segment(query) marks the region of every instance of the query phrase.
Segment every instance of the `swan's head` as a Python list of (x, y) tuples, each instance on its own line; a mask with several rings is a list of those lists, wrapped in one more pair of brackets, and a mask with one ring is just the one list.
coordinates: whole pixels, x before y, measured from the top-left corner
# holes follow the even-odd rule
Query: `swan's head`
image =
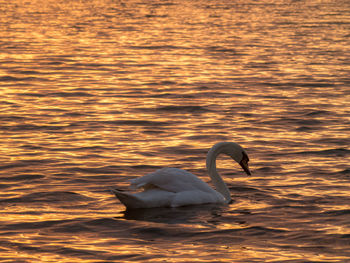
[(223, 153), (229, 156), (238, 163), (240, 164), (240, 165), (246, 173), (247, 175), (251, 175), (251, 173), (248, 165), (249, 159), (248, 155), (244, 149), (238, 144), (233, 142), (220, 142), (213, 146), (212, 150), (216, 152), (216, 155)]
[(247, 175), (251, 175), (251, 173), (248, 165), (249, 159), (249, 158), (246, 152), (244, 150), (242, 153), (242, 158), (240, 162), (239, 163), (240, 165), (246, 173)]

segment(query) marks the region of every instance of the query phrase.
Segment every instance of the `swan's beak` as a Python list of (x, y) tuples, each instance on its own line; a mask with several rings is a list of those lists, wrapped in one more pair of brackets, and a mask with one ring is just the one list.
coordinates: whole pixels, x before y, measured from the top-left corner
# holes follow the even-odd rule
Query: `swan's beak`
[(240, 164), (243, 169), (246, 173), (247, 175), (251, 175), (250, 169), (249, 168), (247, 159), (243, 158), (239, 164)]

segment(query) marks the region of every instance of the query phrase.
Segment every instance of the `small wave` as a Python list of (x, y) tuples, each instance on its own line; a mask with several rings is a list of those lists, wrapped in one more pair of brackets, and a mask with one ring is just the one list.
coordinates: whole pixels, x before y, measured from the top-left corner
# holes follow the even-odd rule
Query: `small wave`
[(172, 233), (167, 230), (167, 228), (157, 227), (148, 227), (146, 228), (142, 226), (137, 230), (138, 234), (155, 237), (158, 236), (173, 236)]
[(318, 125), (323, 123), (323, 122), (317, 119), (305, 119), (297, 118), (285, 117), (281, 117), (275, 119), (266, 121), (262, 121), (263, 124), (280, 125), (284, 125), (288, 124), (288, 125), (292, 124), (303, 125)]
[(303, 125), (308, 125), (310, 126), (319, 125), (323, 123), (322, 121), (315, 119), (306, 119), (304, 120), (298, 120), (297, 119), (296, 124)]
[(9, 231), (14, 230), (18, 231), (18, 229), (24, 230), (27, 229), (38, 229), (49, 228), (53, 226), (62, 224), (63, 223), (69, 222), (72, 220), (50, 220), (48, 221), (44, 221), (28, 222), (14, 223), (2, 224), (0, 228), (1, 228), (2, 231)]
[(310, 132), (314, 130), (315, 130), (315, 128), (307, 126), (301, 126), (297, 128), (296, 127), (295, 131), (302, 132)]
[(329, 111), (323, 110), (313, 110), (305, 114), (305, 116), (320, 116), (333, 114)]
[(110, 218), (99, 218), (101, 219), (97, 219), (91, 220), (85, 223), (86, 225), (97, 226), (108, 226), (112, 227), (116, 226), (120, 226), (121, 221)]
[[(187, 228), (185, 231), (178, 231), (171, 236), (185, 237), (193, 241), (203, 242), (207, 243), (216, 242), (214, 243), (221, 242), (226, 242), (226, 238), (233, 237), (240, 238), (238, 237), (243, 237), (247, 238), (248, 236), (252, 238), (260, 238), (264, 236), (271, 238), (280, 238), (281, 235), (285, 235), (291, 233), (288, 230), (258, 226), (249, 226), (251, 227), (241, 228), (219, 230), (197, 231), (194, 230), (189, 232)], [(162, 231), (158, 231), (158, 234), (162, 235)]]
[(17, 125), (7, 125), (1, 126), (0, 130), (11, 131), (24, 131), (41, 130), (48, 130), (52, 131), (65, 129), (68, 126), (52, 125), (44, 125), (26, 124), (21, 124)]
[(221, 135), (213, 135), (209, 134), (211, 135), (198, 135), (188, 136), (187, 138), (193, 141), (199, 141), (201, 140), (206, 141), (210, 141), (214, 140), (215, 141), (225, 141), (231, 139), (227, 136)]
[(346, 175), (350, 174), (350, 168), (346, 169), (340, 172), (341, 174), (345, 174)]
[(44, 78), (30, 77), (19, 77), (7, 76), (4, 76), (0, 77), (0, 82), (15, 82), (32, 81), (39, 81), (43, 82), (45, 81), (49, 81), (49, 80)]
[(11, 73), (17, 74), (32, 75), (39, 75), (46, 74), (35, 70), (11, 70)]
[(107, 121), (101, 122), (107, 124), (122, 125), (139, 126), (166, 126), (170, 124), (169, 122), (156, 121), (140, 120), (119, 120), (115, 121)]
[(45, 176), (37, 174), (23, 174), (25, 175), (21, 175), (10, 177), (2, 177), (1, 180), (6, 181), (17, 181), (32, 180), (41, 179), (45, 177)]
[(81, 167), (69, 168), (65, 169), (66, 172), (76, 172), (92, 174), (115, 174), (119, 172), (123, 167), (119, 166), (103, 166), (105, 167), (89, 168), (85, 167)]
[(237, 51), (237, 50), (233, 48), (229, 48), (218, 46), (212, 46), (207, 48), (207, 49), (210, 53), (217, 54), (221, 54), (227, 56), (232, 56), (243, 55), (242, 53)]
[(61, 233), (73, 233), (86, 232), (90, 232), (94, 230), (90, 228), (84, 224), (84, 222), (74, 220), (73, 222), (69, 221), (70, 222), (63, 222), (54, 227), (54, 232)]
[(326, 211), (322, 214), (329, 216), (335, 216), (350, 215), (350, 209), (342, 209), (340, 210), (336, 210)]
[(40, 146), (28, 144), (24, 144), (26, 145), (22, 145), (21, 148), (31, 150), (45, 150), (46, 148)]
[(54, 93), (50, 93), (46, 96), (57, 97), (89, 97), (93, 96), (92, 94), (85, 92), (58, 92)]
[(201, 112), (208, 112), (210, 111), (208, 108), (200, 106), (182, 106), (168, 105), (170, 106), (166, 106), (158, 107), (155, 109), (158, 111), (175, 112), (186, 112), (190, 113)]
[(303, 83), (297, 83), (294, 85), (301, 87), (312, 87), (310, 88), (316, 87), (314, 88), (321, 87), (334, 87), (335, 85), (334, 83), (330, 82), (305, 82)]
[(208, 50), (213, 51), (221, 52), (236, 53), (236, 50), (233, 48), (228, 48), (217, 46), (212, 46), (208, 48)]
[(231, 187), (230, 188), (230, 189), (238, 192), (259, 192), (261, 191), (257, 189), (252, 187), (240, 186), (233, 186)]
[(294, 154), (307, 155), (319, 155), (334, 156), (343, 157), (349, 154), (350, 152), (350, 150), (343, 148), (339, 148), (335, 149), (330, 149), (318, 151), (307, 151), (297, 152)]
[(330, 137), (332, 138), (323, 138), (315, 140), (314, 142), (318, 144), (324, 144), (328, 145), (329, 144), (333, 144), (341, 146), (346, 145), (350, 145), (350, 138), (334, 138)]
[[(9, 248), (12, 250), (16, 251), (16, 253), (22, 253), (19, 251), (23, 251), (25, 254), (29, 254), (34, 255), (37, 253), (62, 255), (67, 256), (74, 258), (78, 257), (86, 258), (87, 256), (91, 256), (92, 253), (91, 250), (85, 249), (79, 249), (68, 247), (64, 247), (66, 246), (58, 244), (54, 245), (51, 245), (43, 243), (39, 245), (37, 244), (20, 243), (15, 241), (1, 241), (1, 246), (5, 248)], [(14, 260), (17, 262), (24, 262), (20, 260), (16, 260), (17, 258)]]
[(28, 118), (20, 116), (8, 115), (3, 115), (1, 116), (0, 117), (0, 121), (4, 121), (8, 122), (13, 121), (23, 121), (28, 119)]
[(147, 165), (133, 165), (135, 166), (131, 166), (131, 168), (136, 169), (146, 170), (147, 169), (160, 169), (161, 167), (162, 166)]
[(86, 113), (76, 112), (68, 112), (64, 114), (63, 115), (63, 116), (72, 117), (80, 117), (88, 115)]
[(144, 16), (147, 18), (165, 18), (169, 16), (167, 15), (158, 15), (148, 14)]
[(50, 202), (64, 202), (81, 201), (85, 201), (94, 200), (91, 198), (77, 193), (66, 191), (54, 191), (52, 192), (38, 192), (25, 195), (21, 196), (22, 197), (11, 198), (0, 200), (0, 203), (29, 203), (36, 202), (34, 203), (41, 202), (45, 203)]
[(234, 243), (238, 242), (240, 243), (247, 239), (258, 240), (262, 238), (276, 239), (280, 240), (281, 236), (285, 236), (291, 233), (287, 230), (275, 228), (271, 228), (259, 226), (251, 226), (251, 227), (231, 229), (220, 230), (196, 233), (191, 239), (194, 241), (197, 241), (207, 243), (226, 243), (226, 240), (231, 240), (229, 241)]
[(88, 151), (97, 152), (102, 152), (107, 151), (112, 149), (110, 148), (109, 148), (101, 146), (88, 146), (86, 147), (74, 147), (56, 148), (54, 147), (47, 149), (48, 151), (59, 152), (66, 151), (71, 152), (80, 151), (84, 152)]
[(30, 97), (59, 97), (63, 98), (78, 97), (90, 97), (95, 96), (91, 94), (86, 92), (82, 92), (76, 91), (78, 92), (60, 92), (44, 93), (46, 94), (40, 93), (28, 93), (30, 92), (24, 93), (18, 93), (18, 95)]
[(206, 153), (206, 149), (198, 149), (190, 147), (190, 146), (183, 145), (180, 147), (175, 147), (171, 146), (160, 149), (160, 153), (161, 152), (168, 154), (175, 154), (181, 156), (191, 156), (196, 155), (196, 157), (201, 155), (202, 154)]
[(270, 173), (274, 171), (275, 170), (271, 167), (265, 166), (266, 167), (262, 167), (255, 170), (256, 171), (262, 172), (265, 173)]
[(166, 85), (164, 86), (169, 85), (173, 85), (177, 84), (176, 82), (168, 80), (164, 80), (164, 81), (157, 82), (153, 82), (147, 83), (147, 86), (155, 86)]
[(0, 171), (14, 168), (25, 167), (30, 167), (32, 166), (45, 164), (49, 163), (53, 163), (54, 161), (51, 159), (36, 159), (38, 160), (32, 159), (34, 160), (27, 160), (17, 161), (0, 166)]
[(189, 48), (177, 46), (171, 45), (158, 45), (160, 46), (155, 45), (151, 45), (149, 46), (131, 46), (128, 48), (133, 49), (137, 49), (154, 50), (166, 50), (183, 49), (189, 49)]

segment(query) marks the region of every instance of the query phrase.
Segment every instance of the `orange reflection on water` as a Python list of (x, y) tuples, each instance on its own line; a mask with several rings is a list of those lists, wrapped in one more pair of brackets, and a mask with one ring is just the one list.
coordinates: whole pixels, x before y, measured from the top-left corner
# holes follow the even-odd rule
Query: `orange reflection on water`
[[(3, 184), (0, 190), (2, 200), (0, 218), (3, 223), (4, 257), (32, 262), (95, 262), (99, 260), (120, 260), (124, 262), (148, 259), (155, 262), (173, 259), (177, 262), (251, 260), (344, 260), (343, 254), (324, 253), (311, 238), (298, 240), (282, 236), (285, 231), (297, 236), (306, 231), (314, 231), (320, 238), (350, 233), (341, 216), (336, 221), (325, 217), (350, 209), (347, 201), (349, 186), (347, 178), (348, 156), (345, 148), (348, 141), (349, 93), (345, 92), (348, 75), (346, 65), (348, 28), (339, 21), (347, 18), (343, 6), (340, 12), (328, 13), (329, 6), (312, 4), (307, 9), (301, 4), (224, 2), (196, 3), (189, 1), (151, 2), (95, 0), (91, 1), (29, 1), (15, 0), (3, 5), (1, 20), (4, 26), (1, 37), (5, 51), (0, 52), (0, 94), (2, 98), (0, 155)], [(205, 169), (206, 152), (215, 142), (224, 140), (236, 141), (248, 149), (253, 176), (247, 177), (231, 159), (219, 158), (218, 168), (230, 187), (235, 202), (217, 213), (189, 214), (187, 225), (181, 213), (170, 218), (179, 220), (170, 231), (170, 223), (120, 216), (124, 208), (108, 191), (109, 186), (126, 188), (130, 178), (141, 176), (163, 166), (174, 166), (188, 170), (209, 182)], [(281, 232), (281, 237), (272, 239), (268, 233), (259, 238), (248, 232), (260, 227)], [(150, 219), (162, 219), (162, 213)]]

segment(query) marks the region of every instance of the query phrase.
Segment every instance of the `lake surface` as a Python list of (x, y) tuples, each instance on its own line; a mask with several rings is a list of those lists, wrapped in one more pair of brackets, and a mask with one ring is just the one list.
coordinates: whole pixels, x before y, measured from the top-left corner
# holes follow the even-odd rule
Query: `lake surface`
[[(348, 0), (287, 0), (189, 1), (185, 0), (127, 1), (100, 0), (80, 1), (56, 0), (0, 1), (0, 182), (0, 262), (294, 262), (350, 262), (350, 4)], [(211, 205), (127, 211), (108, 190), (113, 187), (128, 189), (128, 180), (167, 166), (186, 169), (208, 182), (205, 167), (206, 153), (213, 144), (220, 141), (233, 141), (242, 145), (249, 153), (252, 176), (246, 176), (238, 165), (223, 156), (218, 161), (219, 171), (229, 186), (234, 202), (226, 206)]]

